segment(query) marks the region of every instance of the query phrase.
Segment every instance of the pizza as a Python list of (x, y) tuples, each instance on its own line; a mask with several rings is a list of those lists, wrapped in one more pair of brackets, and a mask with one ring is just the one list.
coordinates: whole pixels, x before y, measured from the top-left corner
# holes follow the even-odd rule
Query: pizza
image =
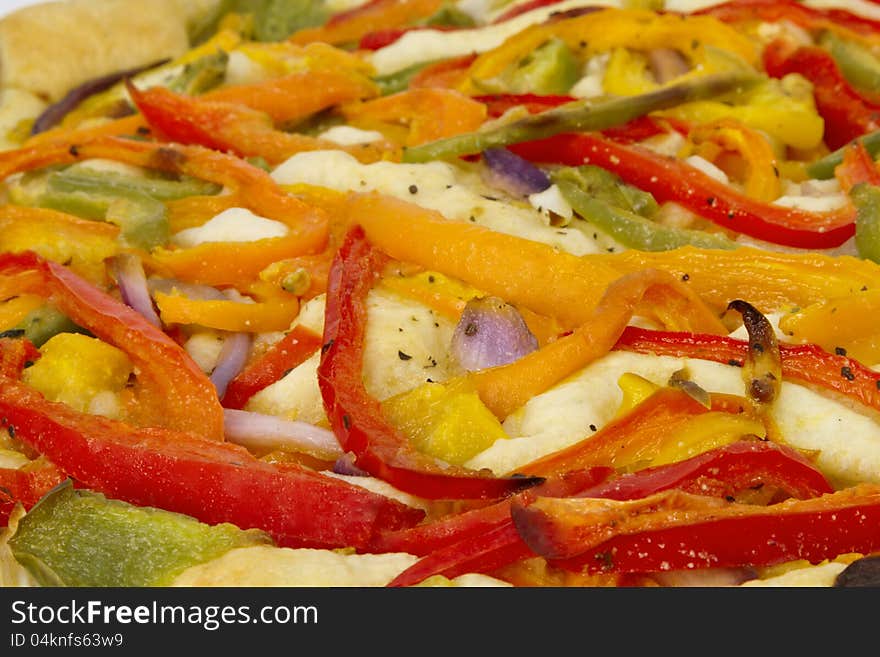
[(0, 583), (9, 586), (494, 586), (498, 587), (877, 586), (880, 567), (880, 195), (880, 7), (869, 1), (378, 0), (157, 2), (152, 13), (133, 12), (131, 0), (72, 0), (34, 4), (0, 18), (0, 510)]

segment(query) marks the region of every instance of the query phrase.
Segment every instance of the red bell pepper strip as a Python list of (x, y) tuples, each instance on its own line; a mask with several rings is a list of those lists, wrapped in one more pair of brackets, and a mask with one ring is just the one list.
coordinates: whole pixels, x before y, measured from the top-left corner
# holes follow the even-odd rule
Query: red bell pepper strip
[(0, 337), (0, 375), (18, 378), (23, 370), (29, 363), (33, 363), (41, 356), (41, 352), (28, 340), (23, 337)]
[[(639, 499), (666, 490), (676, 489), (709, 496), (724, 497), (743, 489), (762, 484), (778, 486), (795, 497), (805, 499), (834, 491), (823, 475), (803, 457), (792, 449), (769, 442), (739, 441), (680, 462), (649, 468), (630, 474), (609, 479), (578, 492), (575, 496), (621, 500)], [(426, 556), (398, 575), (388, 586), (409, 586), (433, 575), (441, 574), (451, 578), (469, 572), (491, 573), (495, 569), (534, 555), (516, 531), (510, 514), (469, 534), (453, 534), (457, 540), (436, 541), (430, 545), (433, 549)], [(503, 509), (507, 510), (537, 497), (543, 490), (539, 487), (510, 499)], [(402, 535), (428, 534), (425, 528), (418, 527), (395, 534)], [(429, 524), (426, 529), (437, 523), (446, 528), (453, 524), (454, 520)], [(501, 516), (501, 504), (491, 507), (497, 516)]]
[(880, 549), (880, 485), (862, 484), (857, 486), (806, 500), (791, 499), (769, 506), (746, 505), (670, 490), (638, 500), (612, 503), (591, 498), (540, 498), (527, 506), (513, 503), (512, 514), (518, 533), (532, 549), (558, 567), (579, 571), (648, 572), (715, 567), (765, 566), (801, 559), (816, 563), (847, 553), (869, 554)]
[(710, 15), (724, 22), (760, 21), (769, 22), (789, 21), (812, 32), (824, 29), (844, 28), (865, 35), (875, 35), (880, 29), (880, 22), (839, 8), (818, 8), (807, 6), (793, 0), (733, 0), (728, 2), (692, 12), (696, 15)]
[(211, 381), (180, 346), (137, 312), (59, 264), (45, 260), (31, 252), (0, 255), (0, 276), (21, 277), (21, 284), (27, 286), (27, 292), (44, 296), (76, 324), (88, 329), (97, 337), (123, 350), (135, 366), (136, 382), (133, 391), (136, 404), (130, 404), (127, 410), (132, 422), (141, 426), (156, 426), (196, 432), (210, 439), (223, 440), (223, 411)]
[(333, 548), (366, 546), (376, 532), (411, 526), (423, 519), (423, 511), (291, 463), (280, 464), (261, 461), (240, 446), (206, 440), (195, 434), (156, 428), (138, 428), (103, 417), (80, 413), (60, 403), (49, 402), (27, 385), (6, 377), (0, 377), (0, 414), (15, 430), (17, 438), (43, 455), (76, 480), (79, 485), (129, 503), (183, 513), (210, 524), (230, 522), (242, 528), (259, 528), (269, 533), (279, 546)]
[(0, 468), (0, 527), (6, 526), (10, 515), (19, 502), (27, 511), (33, 506), (50, 490), (65, 479), (65, 475), (51, 462), (46, 461), (38, 465), (28, 465), (26, 469)]
[(792, 247), (820, 249), (838, 247), (855, 233), (855, 211), (851, 204), (837, 210), (826, 212), (813, 212), (756, 201), (678, 159), (665, 157), (640, 146), (622, 144), (593, 133), (557, 135), (546, 139), (509, 146), (510, 150), (530, 161), (578, 166), (587, 163), (597, 165), (615, 173), (626, 182), (653, 194), (658, 202), (675, 202), (727, 229), (769, 242)]
[(321, 347), (321, 336), (299, 325), (289, 331), (281, 340), (276, 343), (259, 358), (245, 368), (231, 380), (222, 399), (223, 407), (233, 409), (242, 409), (250, 398), (256, 393), (285, 376), (287, 372), (301, 364)]
[[(794, 344), (780, 343), (779, 348), (782, 361), (782, 378), (811, 384), (842, 395), (880, 412), (880, 374), (857, 361), (844, 355), (832, 354), (813, 344)], [(701, 359), (742, 366), (748, 353), (748, 342), (724, 336), (678, 332), (653, 331), (636, 327), (626, 327), (614, 348), (644, 353)]]
[(385, 258), (370, 245), (361, 226), (355, 226), (348, 233), (335, 258), (329, 274), (321, 361), (318, 368), (318, 380), (327, 417), (343, 449), (355, 453), (357, 467), (406, 492), (429, 499), (496, 499), (540, 483), (540, 478), (518, 477), (494, 477), (487, 473), (454, 466), (441, 467), (431, 458), (419, 452), (384, 418), (379, 401), (369, 396), (363, 384), (362, 369), (367, 312), (366, 299)]
[(824, 120), (825, 126), (824, 140), (829, 149), (835, 150), (855, 139), (880, 128), (880, 106), (870, 102), (848, 82), (830, 53), (819, 46), (794, 46), (786, 40), (778, 39), (766, 46), (763, 56), (764, 67), (770, 76), (779, 78), (792, 73), (801, 74), (812, 82), (814, 101), (818, 112)]

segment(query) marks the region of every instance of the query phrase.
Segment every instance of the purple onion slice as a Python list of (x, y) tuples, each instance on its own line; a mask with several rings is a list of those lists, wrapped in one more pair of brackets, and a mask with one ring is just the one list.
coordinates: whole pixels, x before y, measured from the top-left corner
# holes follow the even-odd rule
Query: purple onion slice
[(305, 422), (281, 418), (276, 416), (235, 409), (224, 409), (224, 427), (226, 440), (256, 451), (267, 451), (278, 450), (302, 452), (328, 461), (340, 458), (343, 452), (334, 433), (330, 430)]
[(467, 303), (452, 337), (451, 352), (453, 356), (466, 371), (473, 371), (508, 364), (537, 349), (538, 342), (515, 307), (497, 297), (484, 297), (471, 300)]
[(247, 361), (252, 343), (252, 336), (247, 333), (231, 333), (226, 336), (217, 362), (209, 378), (217, 390), (218, 398), (222, 399), (230, 382), (242, 369)]
[(112, 270), (117, 282), (123, 302), (138, 312), (154, 325), (161, 328), (161, 321), (154, 308), (145, 273), (140, 258), (134, 254), (123, 253), (114, 257), (112, 261)]
[(522, 158), (505, 148), (500, 147), (487, 149), (483, 153), (483, 158), (488, 168), (486, 179), (487, 183), (516, 197), (523, 197), (546, 190), (551, 184), (550, 180), (546, 173), (530, 162)]

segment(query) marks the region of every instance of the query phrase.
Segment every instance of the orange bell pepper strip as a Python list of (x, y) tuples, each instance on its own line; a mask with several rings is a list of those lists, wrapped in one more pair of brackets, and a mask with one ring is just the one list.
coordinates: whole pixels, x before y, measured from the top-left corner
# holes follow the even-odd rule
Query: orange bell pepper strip
[(138, 108), (151, 127), (167, 140), (187, 144), (196, 144), (224, 152), (231, 151), (241, 157), (261, 157), (271, 164), (279, 164), (298, 152), (332, 149), (344, 150), (364, 162), (372, 162), (383, 158), (387, 150), (384, 144), (370, 143), (344, 146), (331, 141), (309, 136), (277, 130), (268, 114), (235, 103), (211, 100), (177, 94), (163, 87), (139, 90), (129, 83), (129, 92)]
[(365, 548), (380, 531), (391, 531), (414, 525), (424, 518), (424, 511), (293, 463), (268, 463), (257, 458), (241, 446), (208, 440), (196, 433), (157, 428), (140, 428), (99, 416), (77, 412), (63, 404), (46, 401), (39, 393), (14, 379), (0, 376), (0, 413), (22, 441), (53, 462), (83, 486), (107, 496), (141, 506), (150, 506), (188, 515), (210, 524), (229, 522), (243, 529), (257, 528), (266, 531), (280, 547)]
[(701, 146), (709, 144), (719, 149), (714, 157), (710, 154), (706, 159), (713, 161), (730, 175), (743, 181), (745, 195), (760, 201), (770, 202), (776, 200), (781, 194), (779, 166), (774, 150), (764, 135), (732, 118), (727, 118), (696, 126), (689, 132), (689, 138), (695, 145), (695, 152), (704, 156), (708, 154)]
[(732, 298), (746, 298), (764, 312), (791, 305), (805, 306), (827, 298), (847, 296), (854, 290), (880, 288), (880, 266), (870, 261), (849, 257), (833, 257), (820, 254), (791, 254), (744, 247), (729, 251), (687, 247), (656, 253), (628, 250), (618, 253), (575, 256), (543, 244), (492, 231), (474, 224), (449, 221), (438, 213), (401, 200), (377, 194), (351, 194), (343, 221), (362, 224), (371, 242), (394, 259), (415, 264), (453, 277), (520, 307), (557, 319), (564, 329), (572, 329), (586, 321), (605, 289), (622, 274), (644, 269), (662, 269), (682, 280), (715, 312), (721, 315)]
[(610, 351), (633, 316), (638, 305), (648, 290), (655, 286), (668, 286), (690, 302), (685, 305), (694, 331), (699, 326), (710, 327), (710, 330), (721, 331), (723, 327), (718, 318), (711, 314), (690, 289), (667, 273), (659, 270), (646, 270), (621, 277), (608, 288), (589, 319), (571, 333), (532, 352), (507, 365), (481, 370), (468, 375), (486, 406), (498, 417), (503, 419), (532, 398)]
[(125, 413), (132, 423), (142, 426), (162, 427), (195, 432), (211, 440), (223, 440), (223, 413), (214, 387), (209, 379), (179, 345), (135, 311), (59, 264), (45, 260), (30, 251), (22, 254), (0, 254), (0, 278), (15, 281), (22, 293), (41, 294), (78, 325), (88, 329), (97, 337), (123, 350), (134, 364), (136, 375), (134, 386), (129, 390), (131, 397)]
[(437, 88), (416, 88), (369, 101), (343, 106), (340, 111), (353, 126), (381, 130), (388, 124), (406, 128), (405, 146), (413, 146), (478, 129), (487, 118), (486, 106), (454, 90)]
[(283, 338), (277, 342), (258, 358), (249, 364), (237, 375), (230, 382), (223, 397), (222, 402), (225, 408), (242, 409), (250, 398), (259, 391), (283, 377), (288, 371), (301, 364), (321, 347), (321, 337), (300, 325), (287, 332)]
[(323, 42), (335, 45), (357, 43), (365, 35), (376, 30), (407, 26), (421, 19), (431, 17), (442, 5), (442, 0), (371, 0), (365, 4), (339, 13), (330, 18), (323, 26), (296, 31), (288, 40), (295, 44), (306, 44), (316, 42)]
[(209, 242), (186, 248), (169, 249), (160, 247), (153, 250), (151, 261), (157, 268), (177, 278), (190, 282), (214, 286), (231, 286), (243, 289), (252, 283), (264, 269), (277, 261), (293, 257), (312, 250), (311, 245), (303, 244), (300, 236), (294, 234), (280, 237), (267, 238), (246, 242)]
[(541, 479), (525, 477), (495, 477), (488, 473), (451, 465), (441, 466), (432, 458), (416, 450), (404, 435), (392, 426), (383, 414), (380, 402), (365, 391), (362, 373), (367, 314), (366, 299), (375, 282), (385, 257), (367, 241), (361, 228), (356, 226), (350, 230), (335, 259), (329, 278), (321, 357), (317, 372), (324, 407), (331, 426), (344, 450), (353, 452), (356, 466), (404, 491), (428, 499), (496, 499), (540, 483)]
[(345, 71), (319, 70), (299, 71), (258, 83), (224, 86), (198, 96), (206, 100), (231, 103), (245, 106), (268, 115), (276, 125), (294, 123), (321, 111), (340, 104), (371, 98), (379, 95), (379, 89), (367, 76)]
[(218, 214), (228, 209), (245, 205), (237, 193), (206, 195), (199, 195), (170, 200), (165, 202), (170, 232), (173, 234), (185, 229), (200, 226)]
[(67, 127), (55, 127), (31, 137), (24, 142), (23, 147), (32, 147), (47, 143), (62, 142), (73, 140), (77, 142), (82, 142), (103, 136), (135, 136), (145, 137), (150, 135), (151, 131), (143, 117), (139, 113), (93, 125), (73, 128)]
[(155, 299), (163, 324), (197, 325), (220, 330), (253, 333), (287, 330), (298, 314), (300, 305), (296, 296), (280, 291), (271, 297), (251, 303), (228, 300), (213, 300), (191, 299), (181, 295), (156, 292)]

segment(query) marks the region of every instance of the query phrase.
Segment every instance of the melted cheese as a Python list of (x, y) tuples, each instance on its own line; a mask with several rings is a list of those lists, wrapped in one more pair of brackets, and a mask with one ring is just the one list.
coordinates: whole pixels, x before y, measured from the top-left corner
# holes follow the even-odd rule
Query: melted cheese
[(210, 242), (241, 242), (254, 241), (265, 238), (282, 237), (288, 234), (289, 230), (287, 226), (281, 222), (261, 217), (244, 208), (228, 208), (200, 226), (183, 230), (175, 234), (172, 239), (175, 244), (182, 247), (191, 247)]

